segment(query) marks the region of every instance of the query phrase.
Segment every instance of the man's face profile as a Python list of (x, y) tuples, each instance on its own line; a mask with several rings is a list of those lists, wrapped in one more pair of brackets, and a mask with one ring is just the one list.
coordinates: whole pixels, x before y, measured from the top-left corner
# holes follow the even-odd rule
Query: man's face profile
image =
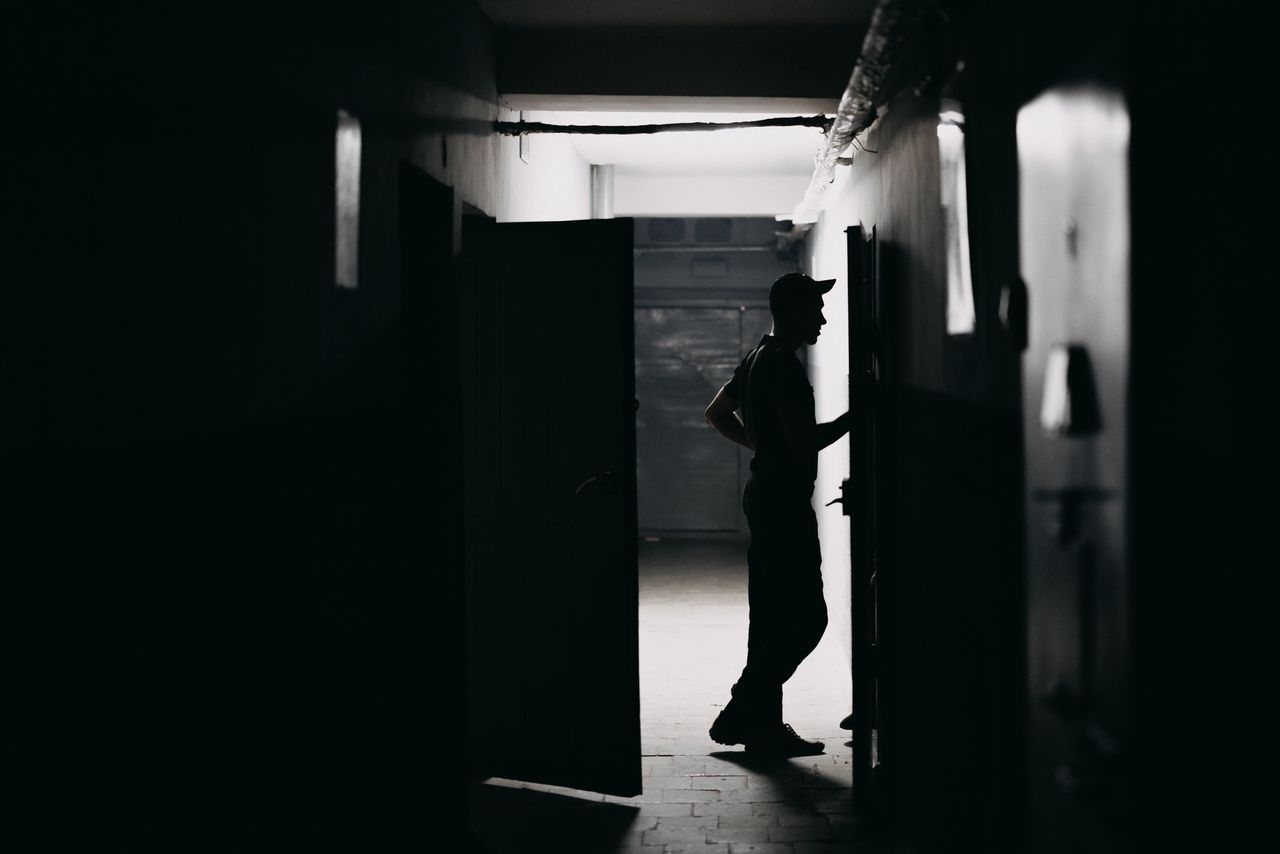
[(793, 339), (809, 345), (815, 344), (820, 334), (821, 327), (827, 322), (823, 313), (824, 301), (820, 295), (810, 299), (797, 300), (786, 314), (784, 325)]

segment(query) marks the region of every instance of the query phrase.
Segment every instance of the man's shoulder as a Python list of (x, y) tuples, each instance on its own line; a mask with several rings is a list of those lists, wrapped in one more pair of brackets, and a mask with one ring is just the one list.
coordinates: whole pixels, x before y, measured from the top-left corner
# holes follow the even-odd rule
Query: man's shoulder
[(804, 369), (795, 352), (789, 349), (780, 347), (767, 347), (760, 353), (760, 365), (772, 375), (784, 377), (804, 376)]

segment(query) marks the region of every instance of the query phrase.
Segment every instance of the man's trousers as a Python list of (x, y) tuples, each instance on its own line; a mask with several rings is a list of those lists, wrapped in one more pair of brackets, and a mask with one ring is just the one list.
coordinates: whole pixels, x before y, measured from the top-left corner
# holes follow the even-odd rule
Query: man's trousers
[(777, 488), (753, 475), (747, 482), (742, 504), (749, 524), (751, 540), (748, 552), (749, 582), (749, 624), (747, 664), (732, 691), (732, 706), (754, 725), (770, 728), (782, 724), (782, 687), (803, 660), (816, 647), (828, 623), (820, 567), (821, 557), (816, 518), (808, 489)]

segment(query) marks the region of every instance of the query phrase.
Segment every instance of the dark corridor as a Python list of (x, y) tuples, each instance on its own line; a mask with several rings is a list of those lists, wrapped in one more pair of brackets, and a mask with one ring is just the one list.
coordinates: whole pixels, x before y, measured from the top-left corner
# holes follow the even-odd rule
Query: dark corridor
[[(430, 847), (462, 826), (474, 755), (600, 770), (595, 786), (641, 780), (636, 626), (638, 529), (735, 537), (742, 527), (724, 496), (643, 519), (631, 478), (670, 478), (642, 461), (691, 415), (650, 405), (629, 333), (678, 307), (681, 346), (643, 358), (714, 373), (729, 350), (690, 351), (699, 331), (723, 325), (741, 347), (761, 316), (758, 292), (711, 306), (673, 283), (646, 293), (637, 259), (677, 256), (635, 230), (640, 221), (760, 218), (791, 241), (795, 265), (842, 263), (846, 228), (876, 230), (879, 278), (892, 319), (876, 332), (886, 379), (874, 388), (886, 440), (878, 534), (889, 645), (866, 653), (893, 682), (880, 819), (896, 852), (1233, 850), (1266, 838), (1269, 730), (1270, 431), (1272, 259), (1269, 217), (1267, 8), (1254, 4), (863, 0), (607, 4), (578, 0), (445, 0), (306, 9), (44, 3), (10, 10), (0, 39), (7, 93), (0, 203), (5, 282), (0, 318), (0, 465), (11, 810), (49, 849), (327, 848), (378, 850)], [(794, 192), (774, 209), (712, 216), (657, 203), (613, 220), (590, 220), (593, 165), (546, 136), (500, 130), (522, 113), (607, 109), (753, 110), (820, 121)], [(552, 398), (546, 364), (468, 346), (476, 306), (513, 325), (555, 293), (477, 288), (464, 221), (537, 229), (616, 228), (618, 266), (578, 335), (525, 342), (589, 377), (590, 396)], [(943, 112), (962, 115), (973, 329), (948, 330), (949, 250), (938, 137)], [(540, 281), (588, 257), (558, 237), (529, 241), (547, 261), (495, 247), (482, 261)], [(523, 470), (510, 452), (472, 454), (477, 425), (566, 458)], [(720, 243), (693, 240), (685, 285), (718, 278)], [(358, 226), (340, 217), (339, 162), (358, 166)], [(580, 689), (577, 700), (509, 678), (518, 661)], [(717, 480), (742, 465), (729, 453), (688, 457), (688, 470)], [(1092, 106), (1121, 105), (1128, 132), (1120, 144)], [(772, 182), (723, 172), (720, 183), (741, 197)], [(337, 142), (345, 115), (363, 129), (358, 157)], [(475, 402), (535, 419), (466, 419)], [(767, 840), (792, 854), (847, 840)], [(543, 734), (577, 732), (571, 763)], [(642, 440), (628, 426), (659, 413), (668, 421)], [(1037, 133), (1028, 115), (1048, 102), (1055, 119)], [(696, 186), (633, 174), (631, 185)], [(776, 238), (747, 242), (777, 261)]]

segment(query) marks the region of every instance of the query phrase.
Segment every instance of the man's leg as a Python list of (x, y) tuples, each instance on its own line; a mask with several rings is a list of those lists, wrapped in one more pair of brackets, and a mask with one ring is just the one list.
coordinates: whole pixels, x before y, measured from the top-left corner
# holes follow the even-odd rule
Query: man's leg
[[(750, 483), (744, 501), (752, 536), (748, 554), (750, 615), (747, 663), (732, 691), (733, 697), (712, 728), (711, 737), (721, 743), (751, 742), (759, 733), (774, 734), (783, 732), (782, 705), (782, 685), (818, 643), (828, 622), (822, 591), (816, 519), (806, 496), (792, 496), (790, 502), (761, 501), (759, 494), (753, 498)], [(806, 743), (820, 751), (822, 746), (815, 742)], [(791, 742), (791, 749), (803, 749)]]
[(744, 743), (750, 735), (775, 718), (781, 722), (781, 686), (767, 676), (774, 668), (767, 663), (771, 651), (777, 647), (777, 614), (768, 590), (771, 573), (768, 564), (771, 551), (768, 547), (773, 538), (768, 527), (770, 514), (763, 512), (761, 492), (753, 476), (748, 479), (742, 502), (750, 533), (750, 541), (747, 554), (749, 619), (746, 664), (739, 678), (731, 690), (731, 698), (710, 729), (711, 739), (723, 744)]
[(821, 742), (804, 740), (782, 721), (782, 686), (818, 644), (828, 623), (820, 570), (821, 559), (815, 515), (806, 495), (774, 509), (768, 529), (764, 562), (767, 572), (764, 594), (768, 597), (769, 633), (764, 655), (756, 660), (761, 665), (758, 679), (769, 686), (771, 697), (770, 717), (755, 735), (745, 742), (748, 751), (779, 756), (820, 754), (825, 747)]
[(786, 570), (780, 564), (780, 555), (771, 546), (774, 536), (764, 521), (754, 527), (752, 544), (748, 553), (749, 575), (749, 620), (747, 662), (739, 679), (732, 689), (733, 698), (743, 706), (745, 716), (753, 729), (777, 726), (782, 723), (782, 684), (788, 660), (787, 649), (789, 645), (787, 619), (788, 615), (778, 578)]
[(767, 542), (768, 536), (759, 520), (753, 520), (749, 512), (748, 521), (751, 531), (751, 542), (748, 549), (748, 593), (749, 615), (746, 664), (739, 678), (731, 689), (731, 698), (712, 726), (710, 734), (713, 740), (723, 744), (744, 743), (755, 732), (763, 727), (781, 724), (781, 683), (770, 675), (778, 668), (769, 661), (780, 647), (778, 610), (774, 598), (770, 596), (769, 572), (762, 542)]
[(777, 597), (785, 610), (787, 626), (784, 646), (780, 649), (777, 676), (783, 684), (791, 677), (800, 664), (818, 645), (828, 624), (828, 618), (822, 584), (820, 547), (817, 532), (816, 514), (806, 502), (789, 520), (786, 536), (791, 557), (785, 574), (781, 578)]

